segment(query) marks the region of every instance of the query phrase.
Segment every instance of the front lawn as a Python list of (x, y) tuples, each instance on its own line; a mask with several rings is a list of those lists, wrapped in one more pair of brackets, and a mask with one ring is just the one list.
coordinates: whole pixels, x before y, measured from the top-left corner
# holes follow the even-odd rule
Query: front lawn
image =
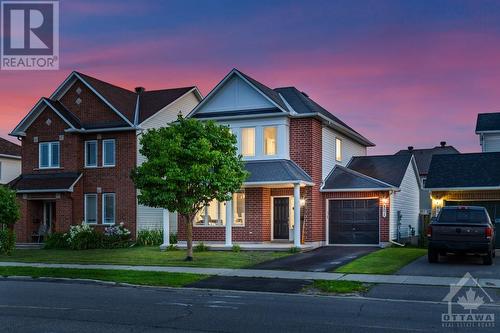
[(0, 267), (0, 276), (29, 276), (35, 278), (45, 277), (79, 279), (88, 279), (140, 285), (157, 286), (182, 287), (203, 279), (209, 276), (203, 275), (183, 273), (149, 272), (138, 271), (118, 270), (84, 269), (48, 268), (20, 267)]
[(393, 274), (403, 267), (427, 253), (427, 249), (415, 248), (398, 248), (393, 247), (389, 248), (385, 248), (369, 254), (353, 261), (336, 269), (335, 272), (340, 273), (378, 274)]
[(71, 250), (15, 250), (11, 256), (4, 255), (0, 255), (0, 261), (19, 262), (46, 263), (98, 264), (137, 265), (164, 266), (204, 267), (223, 268), (247, 268), (262, 262), (275, 259), (289, 255), (291, 254), (286, 252), (246, 251), (237, 252), (227, 251), (217, 251), (195, 252), (193, 262), (185, 262), (184, 259), (186, 254), (186, 250), (177, 250), (161, 252), (158, 247), (133, 247), (124, 249), (106, 249), (84, 250), (79, 251)]
[(311, 286), (307, 287), (307, 291), (318, 291), (322, 293), (344, 294), (349, 293), (361, 293), (369, 291), (369, 286), (360, 282), (354, 281), (332, 280), (334, 281), (324, 280), (315, 280)]

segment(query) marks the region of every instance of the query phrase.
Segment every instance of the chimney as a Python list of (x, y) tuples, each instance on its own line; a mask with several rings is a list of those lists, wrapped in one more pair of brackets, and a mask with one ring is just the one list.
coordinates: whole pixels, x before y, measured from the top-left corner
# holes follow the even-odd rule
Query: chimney
[(413, 151), (414, 147), (412, 146), (408, 146), (408, 151)]
[(441, 141), (440, 144), (441, 147), (445, 147), (446, 145), (446, 141)]
[(136, 86), (135, 91), (137, 94), (142, 94), (145, 90), (145, 88), (143, 87), (137, 87)]

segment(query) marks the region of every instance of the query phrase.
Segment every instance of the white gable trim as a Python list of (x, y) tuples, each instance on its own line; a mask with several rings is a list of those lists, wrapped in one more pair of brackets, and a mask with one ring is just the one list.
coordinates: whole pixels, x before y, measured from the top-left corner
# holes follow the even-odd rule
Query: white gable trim
[(186, 116), (191, 117), (197, 113), (206, 103), (209, 100), (221, 89), (232, 76), (236, 75), (242, 80), (255, 90), (267, 100), (272, 104), (282, 111), (288, 113), (288, 111), (283, 109), (281, 106), (276, 103), (266, 95), (259, 89), (249, 81), (240, 74), (237, 69), (233, 68), (223, 79), (223, 80), (218, 83), (200, 103)]

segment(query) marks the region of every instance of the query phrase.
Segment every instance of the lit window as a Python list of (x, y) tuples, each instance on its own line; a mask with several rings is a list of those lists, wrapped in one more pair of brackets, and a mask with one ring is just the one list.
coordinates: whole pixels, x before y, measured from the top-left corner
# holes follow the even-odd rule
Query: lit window
[(109, 139), (107, 140), (103, 140), (103, 166), (110, 167), (116, 166), (115, 165), (115, 140), (113, 139)]
[(59, 142), (44, 142), (39, 144), (39, 168), (58, 168), (60, 165), (60, 147)]
[(90, 224), (96, 224), (97, 222), (97, 194), (85, 194), (84, 201), (85, 210), (84, 215), (85, 213), (84, 219), (85, 223)]
[(103, 202), (103, 214), (102, 223), (105, 224), (114, 224), (115, 222), (115, 194), (113, 193), (104, 193), (102, 198)]
[(336, 145), (335, 147), (336, 151), (336, 161), (340, 162), (341, 160), (342, 162), (342, 140), (337, 138), (335, 139)]
[(265, 127), (264, 130), (264, 154), (267, 155), (276, 155), (277, 145), (277, 128), (275, 127)]
[(97, 141), (86, 141), (85, 144), (85, 166), (88, 167), (97, 167)]
[(242, 191), (233, 194), (233, 203), (232, 201), (233, 209), (233, 221), (234, 225), (241, 226), (245, 225), (245, 193), (246, 192)]
[(226, 215), (226, 206), (224, 202), (219, 202), (214, 199), (211, 203), (200, 210), (195, 217), (194, 224), (198, 226), (221, 226), (225, 225)]
[(241, 132), (241, 136), (242, 144), (241, 143), (242, 151), (242, 155), (245, 156), (255, 156), (255, 128), (242, 128)]

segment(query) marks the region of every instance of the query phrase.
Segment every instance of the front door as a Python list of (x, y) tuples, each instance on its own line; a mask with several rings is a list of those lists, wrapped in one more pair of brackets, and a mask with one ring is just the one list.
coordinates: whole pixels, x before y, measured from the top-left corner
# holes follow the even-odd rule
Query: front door
[(273, 232), (273, 239), (284, 239), (289, 240), (289, 197), (284, 198), (274, 198), (273, 203), (273, 225), (274, 223)]
[(55, 209), (55, 202), (44, 202), (43, 213), (43, 221), (45, 234), (51, 233), (53, 226), (54, 215)]

